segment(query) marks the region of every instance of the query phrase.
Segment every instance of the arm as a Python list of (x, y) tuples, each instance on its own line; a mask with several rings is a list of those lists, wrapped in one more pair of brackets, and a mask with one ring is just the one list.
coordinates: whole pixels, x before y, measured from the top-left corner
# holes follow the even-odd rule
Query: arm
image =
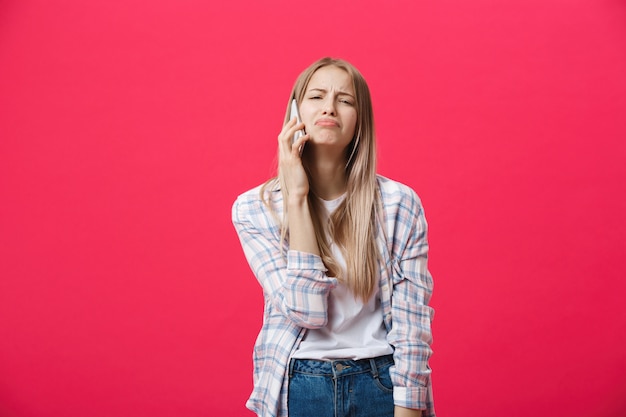
[(395, 347), (394, 356), (395, 364), (390, 371), (394, 387), (394, 401), (397, 407), (402, 407), (424, 411), (425, 416), (431, 415), (432, 405), (432, 396), (430, 376), (431, 372), (428, 363), (432, 352), (430, 346), (432, 342), (431, 323), (434, 311), (428, 306), (432, 293), (432, 279), (427, 267), (428, 246), (427, 237), (427, 224), (419, 198), (408, 188), (397, 208), (397, 212), (393, 218), (395, 222), (393, 239), (392, 264), (392, 326), (387, 339)]
[(326, 269), (320, 257), (310, 253), (293, 250), (286, 251), (281, 240), (279, 228), (258, 195), (254, 192), (239, 196), (233, 207), (233, 222), (249, 265), (264, 291), (264, 295), (275, 307), (281, 313), (300, 327), (317, 328), (324, 326), (327, 321), (327, 298), (330, 291), (336, 284), (336, 280), (326, 276)]
[(279, 228), (274, 222), (269, 210), (257, 195), (249, 194), (240, 197), (233, 207), (233, 221), (249, 264), (263, 288), (265, 295), (280, 312), (300, 327), (317, 328), (324, 326), (327, 321), (327, 299), (329, 291), (336, 285), (336, 279), (325, 276), (326, 268), (321, 260), (306, 197), (309, 189), (308, 180), (301, 161), (299, 149), (308, 138), (308, 134), (302, 137), (293, 145), (290, 140), (297, 129), (301, 129), (303, 125), (296, 125), (294, 118), (286, 124), (278, 137), (279, 145), (279, 169), (284, 180), (283, 189), (281, 190), (283, 209), (287, 209), (288, 220), (289, 250), (285, 259), (285, 250)]
[(309, 181), (302, 164), (300, 150), (308, 139), (309, 135), (302, 136), (296, 143), (292, 143), (292, 138), (296, 131), (304, 126), (302, 123), (296, 125), (296, 118), (292, 118), (284, 127), (278, 137), (279, 161), (279, 171), (283, 181), (283, 195), (286, 200), (287, 210), (287, 218), (290, 249), (310, 253), (316, 255), (320, 255), (307, 198), (309, 191)]

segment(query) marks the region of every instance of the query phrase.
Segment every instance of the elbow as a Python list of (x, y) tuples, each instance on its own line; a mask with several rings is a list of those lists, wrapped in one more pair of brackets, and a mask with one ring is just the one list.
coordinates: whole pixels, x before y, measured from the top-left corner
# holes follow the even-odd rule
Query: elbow
[(304, 323), (300, 326), (308, 329), (319, 329), (325, 327), (327, 324), (327, 319), (319, 319), (315, 320), (309, 320)]
[(326, 326), (328, 322), (328, 318), (326, 312), (315, 313), (290, 310), (287, 313), (287, 317), (295, 324), (300, 327), (308, 329), (318, 329), (322, 328)]
[(308, 329), (317, 329), (325, 327), (328, 322), (328, 294), (332, 287), (332, 282), (323, 285), (312, 285), (305, 288), (306, 292), (302, 287), (298, 285), (289, 286), (287, 291), (282, 292), (279, 301), (279, 307), (285, 316), (295, 324), (300, 327)]

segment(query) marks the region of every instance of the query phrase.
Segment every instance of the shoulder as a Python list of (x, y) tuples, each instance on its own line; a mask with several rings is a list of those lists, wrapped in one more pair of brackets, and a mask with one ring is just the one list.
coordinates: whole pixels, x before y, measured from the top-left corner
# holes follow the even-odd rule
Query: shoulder
[(380, 193), (383, 206), (388, 207), (397, 206), (398, 209), (406, 209), (414, 212), (421, 211), (421, 200), (415, 191), (407, 185), (397, 181), (388, 178), (378, 174), (377, 177)]
[(416, 192), (408, 185), (380, 176), (378, 178), (381, 198), (382, 214), (381, 223), (385, 226), (386, 238), (390, 245), (391, 256), (400, 259), (404, 259), (405, 255), (411, 253), (408, 249), (419, 249), (425, 247), (421, 244), (427, 242), (426, 237), (428, 227), (421, 201)]
[(237, 221), (239, 219), (255, 217), (265, 217), (271, 214), (272, 209), (277, 212), (282, 208), (282, 192), (280, 192), (280, 187), (277, 180), (271, 180), (265, 183), (248, 190), (239, 195), (235, 200), (232, 207), (232, 212), (233, 220)]

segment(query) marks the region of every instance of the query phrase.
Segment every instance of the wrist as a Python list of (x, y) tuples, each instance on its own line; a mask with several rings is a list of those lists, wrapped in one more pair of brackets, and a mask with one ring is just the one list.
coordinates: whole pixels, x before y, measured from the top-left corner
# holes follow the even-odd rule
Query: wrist
[(299, 208), (308, 205), (307, 195), (297, 195), (290, 194), (288, 197), (287, 205), (288, 203), (289, 208)]

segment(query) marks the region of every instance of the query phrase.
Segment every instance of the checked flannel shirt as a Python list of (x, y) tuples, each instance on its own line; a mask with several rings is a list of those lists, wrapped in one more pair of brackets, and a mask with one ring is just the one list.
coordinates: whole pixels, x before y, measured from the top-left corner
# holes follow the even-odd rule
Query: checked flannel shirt
[[(287, 391), (288, 387), (287, 366), (291, 355), (295, 352), (307, 329), (323, 327), (327, 321), (327, 297), (337, 280), (326, 275), (326, 269), (319, 256), (288, 249), (288, 244), (281, 240), (280, 226), (260, 196), (260, 186), (238, 196), (233, 206), (232, 219), (250, 267), (263, 289), (264, 297), (264, 311), (263, 324), (254, 347), (254, 388), (246, 406), (261, 417), (287, 417)], [(423, 417), (434, 417), (430, 367), (428, 361), (432, 353), (430, 346), (432, 342), (431, 323), (435, 311), (428, 305), (432, 294), (433, 282), (427, 267), (428, 244), (427, 239), (427, 225), (420, 199), (410, 187), (378, 175), (382, 212), (379, 216), (377, 238), (382, 258), (380, 262), (380, 293), (388, 341), (394, 349), (394, 364), (390, 372), (394, 388), (394, 405), (423, 410)], [(266, 197), (281, 219), (283, 200), (279, 185), (266, 188)]]

